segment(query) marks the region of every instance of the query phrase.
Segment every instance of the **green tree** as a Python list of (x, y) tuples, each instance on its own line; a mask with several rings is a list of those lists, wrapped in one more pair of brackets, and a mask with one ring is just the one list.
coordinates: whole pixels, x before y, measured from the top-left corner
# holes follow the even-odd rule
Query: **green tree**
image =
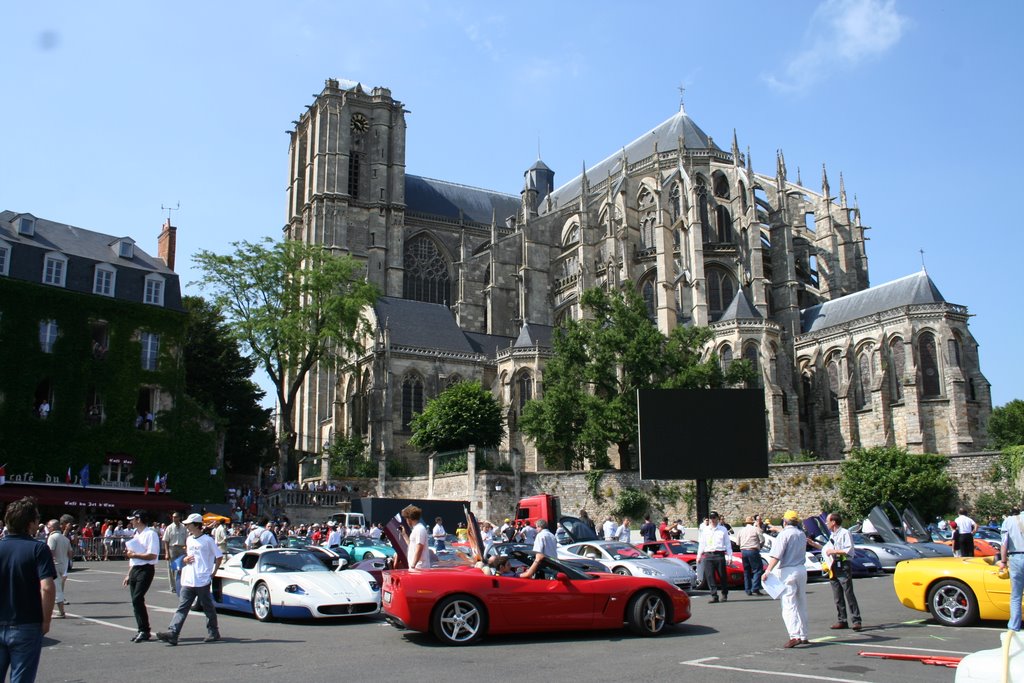
[(754, 373), (748, 361), (735, 361), (724, 373), (715, 355), (702, 361), (703, 346), (713, 337), (709, 328), (678, 327), (666, 338), (648, 318), (646, 304), (629, 286), (620, 293), (611, 293), (595, 288), (584, 293), (581, 304), (585, 312), (584, 319), (570, 321), (553, 337), (554, 355), (545, 366), (543, 397), (525, 404), (520, 428), (534, 440), (548, 467), (568, 469), (581, 466), (588, 459), (594, 467), (608, 467), (607, 449), (613, 444), (618, 448), (621, 462), (629, 462), (629, 453), (637, 437), (636, 390), (654, 388), (715, 388), (754, 380)]
[(270, 418), (270, 409), (263, 408), (260, 403), (265, 394), (251, 378), (257, 366), (256, 360), (240, 354), (238, 342), (231, 336), (221, 312), (201, 297), (185, 296), (182, 301), (187, 314), (183, 350), (185, 373), (185, 392), (213, 416), (224, 436), (224, 465), (228, 471), (255, 472), (262, 459), (272, 454), (275, 446), (275, 437)]
[(1019, 445), (1024, 445), (1024, 401), (1015, 399), (1003, 406), (993, 409), (988, 425), (989, 434), (993, 447), (999, 449)]
[(910, 454), (905, 449), (894, 447), (876, 447), (868, 449), (855, 449), (841, 467), (839, 490), (849, 512), (858, 517), (865, 515), (874, 506), (890, 501), (900, 509), (912, 503), (927, 520), (950, 510), (956, 491), (955, 485), (946, 471), (947, 457), (933, 454)]
[(375, 478), (379, 475), (377, 463), (370, 461), (366, 456), (366, 442), (359, 433), (348, 437), (336, 437), (334, 441), (327, 449), (330, 459), (330, 477), (335, 478), (359, 477), (364, 478)]
[(480, 383), (464, 381), (456, 383), (428, 402), (423, 412), (414, 416), (411, 424), (412, 436), (409, 443), (424, 451), (444, 451), (460, 449), (473, 445), (483, 448), (497, 446), (501, 441), (504, 431), (500, 406), (489, 391), (485, 390)]
[(295, 436), (294, 424), (296, 396), (310, 370), (317, 364), (330, 366), (339, 362), (345, 355), (360, 351), (364, 308), (377, 298), (376, 288), (362, 277), (364, 267), (352, 257), (335, 255), (322, 247), (288, 239), (277, 242), (267, 238), (257, 244), (246, 241), (233, 243), (233, 254), (220, 255), (203, 249), (192, 258), (205, 271), (198, 284), (213, 293), (213, 302), (224, 315), (230, 334), (253, 354), (275, 387), (281, 431), (278, 435), (278, 462), (283, 472), (290, 468)]

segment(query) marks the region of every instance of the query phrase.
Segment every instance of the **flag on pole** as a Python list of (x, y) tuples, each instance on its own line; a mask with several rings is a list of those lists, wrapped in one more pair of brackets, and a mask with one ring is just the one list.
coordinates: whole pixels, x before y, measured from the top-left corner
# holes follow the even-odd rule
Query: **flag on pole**
[(148, 495), (149, 491), (149, 477), (147, 476), (145, 480), (144, 489), (144, 495)]
[(0, 487), (6, 483), (6, 475), (5, 470), (6, 464), (0, 466)]
[(161, 483), (161, 477), (158, 471), (154, 479), (154, 492), (159, 494)]
[(72, 482), (71, 467), (69, 466), (67, 470), (66, 477), (66, 482), (67, 484), (71, 484)]
[(80, 482), (83, 488), (88, 487), (89, 483), (90, 473), (90, 465), (86, 463), (81, 469), (79, 473)]
[(162, 478), (161, 485), (162, 490), (165, 494), (167, 491), (167, 481), (168, 473), (165, 472)]

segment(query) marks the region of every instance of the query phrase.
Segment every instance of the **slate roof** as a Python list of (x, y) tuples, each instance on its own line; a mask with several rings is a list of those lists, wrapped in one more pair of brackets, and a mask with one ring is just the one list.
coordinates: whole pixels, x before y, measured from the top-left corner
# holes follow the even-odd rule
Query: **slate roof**
[(398, 345), (421, 348), (430, 348), (467, 353), (476, 353), (464, 334), (458, 326), (453, 315), (446, 305), (436, 304), (391, 297), (380, 297), (373, 306), (380, 326), (390, 328), (391, 343)]
[(490, 335), (482, 333), (470, 332), (464, 332), (471, 346), (479, 353), (484, 354), (493, 359), (499, 350), (507, 348), (512, 344), (514, 338), (498, 335)]
[[(659, 152), (677, 150), (679, 136), (683, 137), (685, 147), (689, 149), (704, 149), (721, 150), (718, 146), (711, 141), (707, 135), (681, 108), (677, 113), (659, 125), (635, 139), (624, 148), (628, 163), (633, 163), (649, 156), (653, 153), (655, 141)], [(613, 176), (621, 172), (622, 150), (621, 149), (585, 171), (591, 183), (601, 182), (608, 177), (610, 172)], [(568, 202), (579, 196), (582, 177), (582, 173), (555, 190), (552, 194), (551, 199), (556, 208), (563, 206)]]
[(133, 259), (119, 258), (110, 245), (121, 239), (133, 239), (105, 234), (36, 217), (35, 222), (34, 237), (21, 236), (12, 221), (19, 216), (30, 215), (6, 210), (0, 213), (0, 238), (12, 244), (22, 244), (59, 252), (70, 257), (80, 257), (94, 261), (110, 263), (122, 267), (132, 267), (166, 275), (175, 275), (161, 260), (146, 253), (135, 243)]
[(407, 174), (405, 178), (405, 198), (407, 210), (420, 213), (456, 220), (460, 219), (460, 211), (463, 219), (480, 223), (490, 224), (494, 215), (500, 225), (504, 225), (505, 219), (518, 213), (520, 206), (519, 197), (498, 192)]
[(924, 270), (911, 275), (805, 309), (801, 313), (801, 326), (803, 334), (815, 332), (898, 307), (917, 304), (941, 303), (946, 301), (932, 280)]
[(763, 317), (752, 304), (743, 289), (739, 289), (734, 297), (732, 301), (716, 322), (721, 322), (735, 320), (761, 320)]
[(526, 322), (522, 327), (519, 335), (513, 345), (516, 348), (531, 348), (537, 346), (545, 348), (552, 348), (552, 337), (554, 328), (551, 326)]

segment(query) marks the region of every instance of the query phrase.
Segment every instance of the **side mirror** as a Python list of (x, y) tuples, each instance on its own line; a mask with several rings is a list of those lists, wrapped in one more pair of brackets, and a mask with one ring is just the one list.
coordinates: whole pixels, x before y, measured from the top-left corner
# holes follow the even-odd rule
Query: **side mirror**
[(653, 556), (657, 558), (662, 558), (666, 557), (666, 555), (665, 551), (660, 550), (653, 553)]
[(348, 560), (344, 559), (345, 558), (341, 558), (337, 560), (338, 569), (343, 569), (347, 567), (349, 563)]
[(556, 580), (561, 581), (568, 581), (569, 579), (568, 575), (563, 572), (558, 572), (556, 575)]

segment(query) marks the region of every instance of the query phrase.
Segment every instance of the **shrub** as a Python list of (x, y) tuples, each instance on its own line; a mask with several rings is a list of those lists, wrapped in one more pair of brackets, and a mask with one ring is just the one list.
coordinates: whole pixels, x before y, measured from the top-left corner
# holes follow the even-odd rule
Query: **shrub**
[(863, 516), (875, 506), (890, 501), (901, 509), (909, 504), (915, 505), (925, 520), (950, 509), (956, 491), (954, 483), (946, 472), (947, 458), (932, 454), (910, 454), (904, 449), (893, 447), (877, 447), (869, 449), (855, 449), (850, 457), (841, 467), (839, 490), (848, 512), (855, 516)]
[(647, 495), (638, 489), (631, 487), (626, 487), (620, 491), (616, 498), (616, 505), (611, 509), (612, 514), (618, 517), (629, 517), (635, 519), (640, 519), (649, 511), (650, 505), (650, 501)]

